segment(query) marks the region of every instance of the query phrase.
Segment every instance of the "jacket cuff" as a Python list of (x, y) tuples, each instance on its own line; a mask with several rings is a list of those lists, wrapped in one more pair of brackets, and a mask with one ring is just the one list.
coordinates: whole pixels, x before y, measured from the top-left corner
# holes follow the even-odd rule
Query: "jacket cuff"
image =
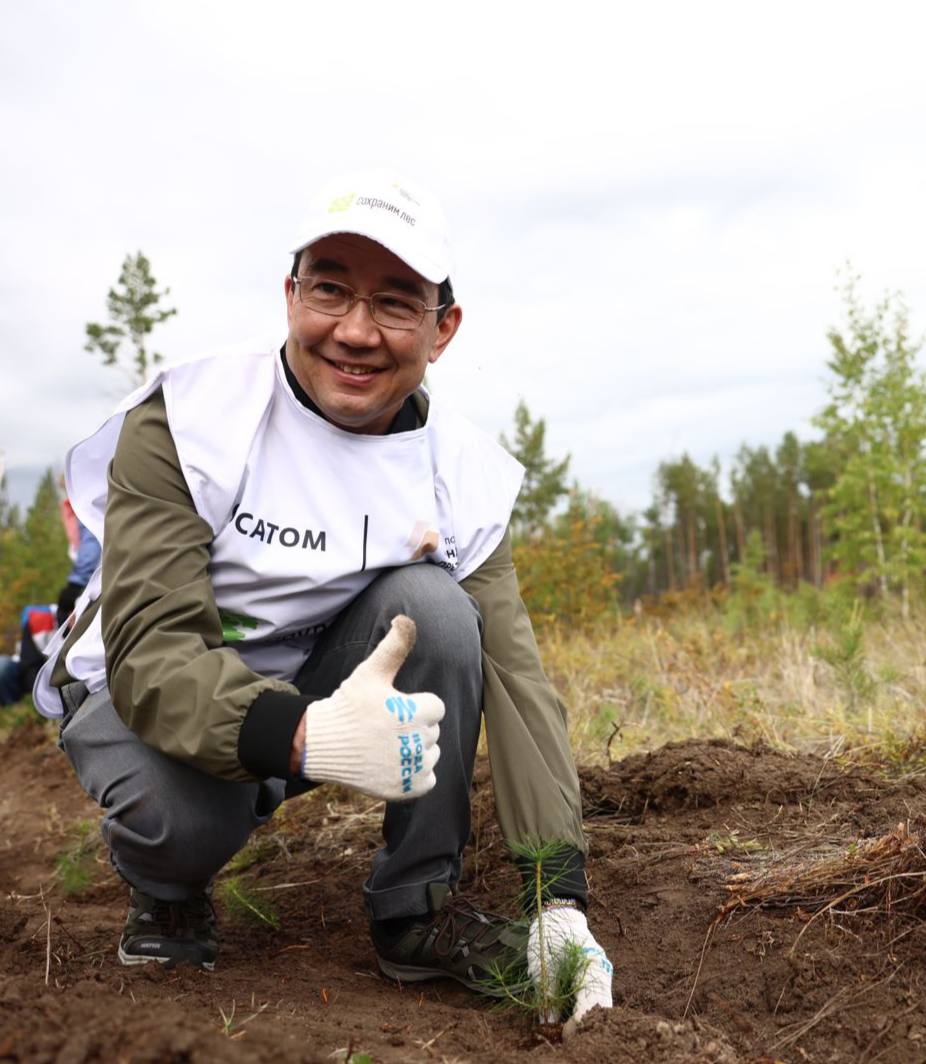
[[(543, 901), (547, 902), (554, 898), (570, 898), (575, 900), (584, 912), (588, 908), (588, 885), (585, 870), (585, 855), (574, 847), (564, 846), (557, 852), (541, 860), (541, 889)], [(536, 906), (536, 864), (528, 857), (517, 855), (514, 860), (521, 874), (523, 883), (524, 910), (531, 914)]]
[(237, 751), (240, 763), (248, 772), (260, 779), (274, 778), (291, 779), (290, 762), (293, 738), (309, 701), (306, 697), (278, 690), (267, 690), (260, 693), (248, 710), (239, 732)]

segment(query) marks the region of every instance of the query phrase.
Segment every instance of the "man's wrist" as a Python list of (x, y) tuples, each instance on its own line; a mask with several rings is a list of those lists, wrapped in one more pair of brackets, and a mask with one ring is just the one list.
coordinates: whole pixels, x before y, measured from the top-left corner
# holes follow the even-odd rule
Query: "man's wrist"
[(304, 775), (303, 769), (304, 765), (306, 725), (305, 713), (303, 713), (293, 737), (291, 750), (290, 765), (290, 776), (299, 776)]
[[(575, 847), (566, 844), (542, 859), (540, 863), (541, 895), (544, 902), (557, 898), (568, 898), (574, 901), (579, 909), (584, 912), (587, 908), (588, 892), (584, 854)], [(524, 881), (524, 904), (528, 911), (532, 908), (536, 894), (535, 885), (537, 874), (536, 862), (526, 855), (519, 855), (514, 858)]]
[(568, 908), (573, 910), (582, 911), (581, 907), (575, 898), (568, 897), (554, 897), (543, 903), (542, 909), (546, 912), (551, 910)]
[(275, 689), (262, 691), (249, 708), (239, 730), (237, 751), (240, 764), (256, 779), (280, 778), (292, 778), (292, 759), (296, 733), (303, 720), (308, 701), (306, 696)]

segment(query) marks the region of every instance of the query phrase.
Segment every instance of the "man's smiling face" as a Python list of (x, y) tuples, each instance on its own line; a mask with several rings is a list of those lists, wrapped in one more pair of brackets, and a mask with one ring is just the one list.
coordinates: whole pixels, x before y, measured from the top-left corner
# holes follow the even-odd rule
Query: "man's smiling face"
[[(435, 311), (428, 311), (417, 328), (402, 330), (385, 327), (372, 320), (368, 303), (358, 300), (346, 315), (336, 318), (301, 304), (297, 284), (288, 276), (284, 284), (289, 330), (285, 353), (290, 367), (303, 389), (330, 422), (345, 430), (367, 434), (384, 434), (407, 397), (419, 387), (429, 363), (436, 362), (460, 325), (461, 310), (454, 304), (439, 322)], [(339, 234), (322, 238), (302, 252), (297, 277), (349, 286), (362, 297), (384, 292), (417, 299), (430, 308), (438, 304), (437, 284), (427, 281), (386, 248), (370, 239), (351, 234)]]

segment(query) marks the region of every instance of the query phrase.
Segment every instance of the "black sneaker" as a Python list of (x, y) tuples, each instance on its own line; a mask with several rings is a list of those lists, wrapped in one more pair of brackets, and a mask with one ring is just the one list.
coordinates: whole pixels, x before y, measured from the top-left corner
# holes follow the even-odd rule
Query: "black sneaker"
[(185, 963), (213, 972), (218, 949), (215, 913), (208, 893), (203, 893), (190, 900), (175, 902), (162, 901), (132, 887), (130, 894), (130, 908), (118, 949), (119, 961), (125, 965), (137, 965), (155, 961), (169, 968)]
[(496, 976), (526, 962), (528, 928), (498, 915), (479, 911), (462, 899), (455, 898), (446, 886), (434, 884), (430, 889), (433, 912), (425, 917), (402, 921), (371, 921), (371, 932), (380, 969), (389, 977), (404, 982), (414, 982), (443, 977), (453, 978), (471, 989), (493, 996), (505, 996)]

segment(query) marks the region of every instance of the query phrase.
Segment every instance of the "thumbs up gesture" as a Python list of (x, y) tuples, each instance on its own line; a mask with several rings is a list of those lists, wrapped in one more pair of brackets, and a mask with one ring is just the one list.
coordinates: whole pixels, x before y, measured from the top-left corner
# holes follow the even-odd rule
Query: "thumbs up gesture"
[(392, 683), (415, 643), (416, 628), (412, 619), (399, 614), (381, 642), (330, 697), (310, 704), (305, 713), (305, 743), (302, 761), (302, 776), (317, 782), (336, 782), (388, 801), (410, 800), (428, 792), (436, 782), (434, 767), (439, 757), (439, 722), (445, 714), (443, 701), (432, 693), (400, 694)]

